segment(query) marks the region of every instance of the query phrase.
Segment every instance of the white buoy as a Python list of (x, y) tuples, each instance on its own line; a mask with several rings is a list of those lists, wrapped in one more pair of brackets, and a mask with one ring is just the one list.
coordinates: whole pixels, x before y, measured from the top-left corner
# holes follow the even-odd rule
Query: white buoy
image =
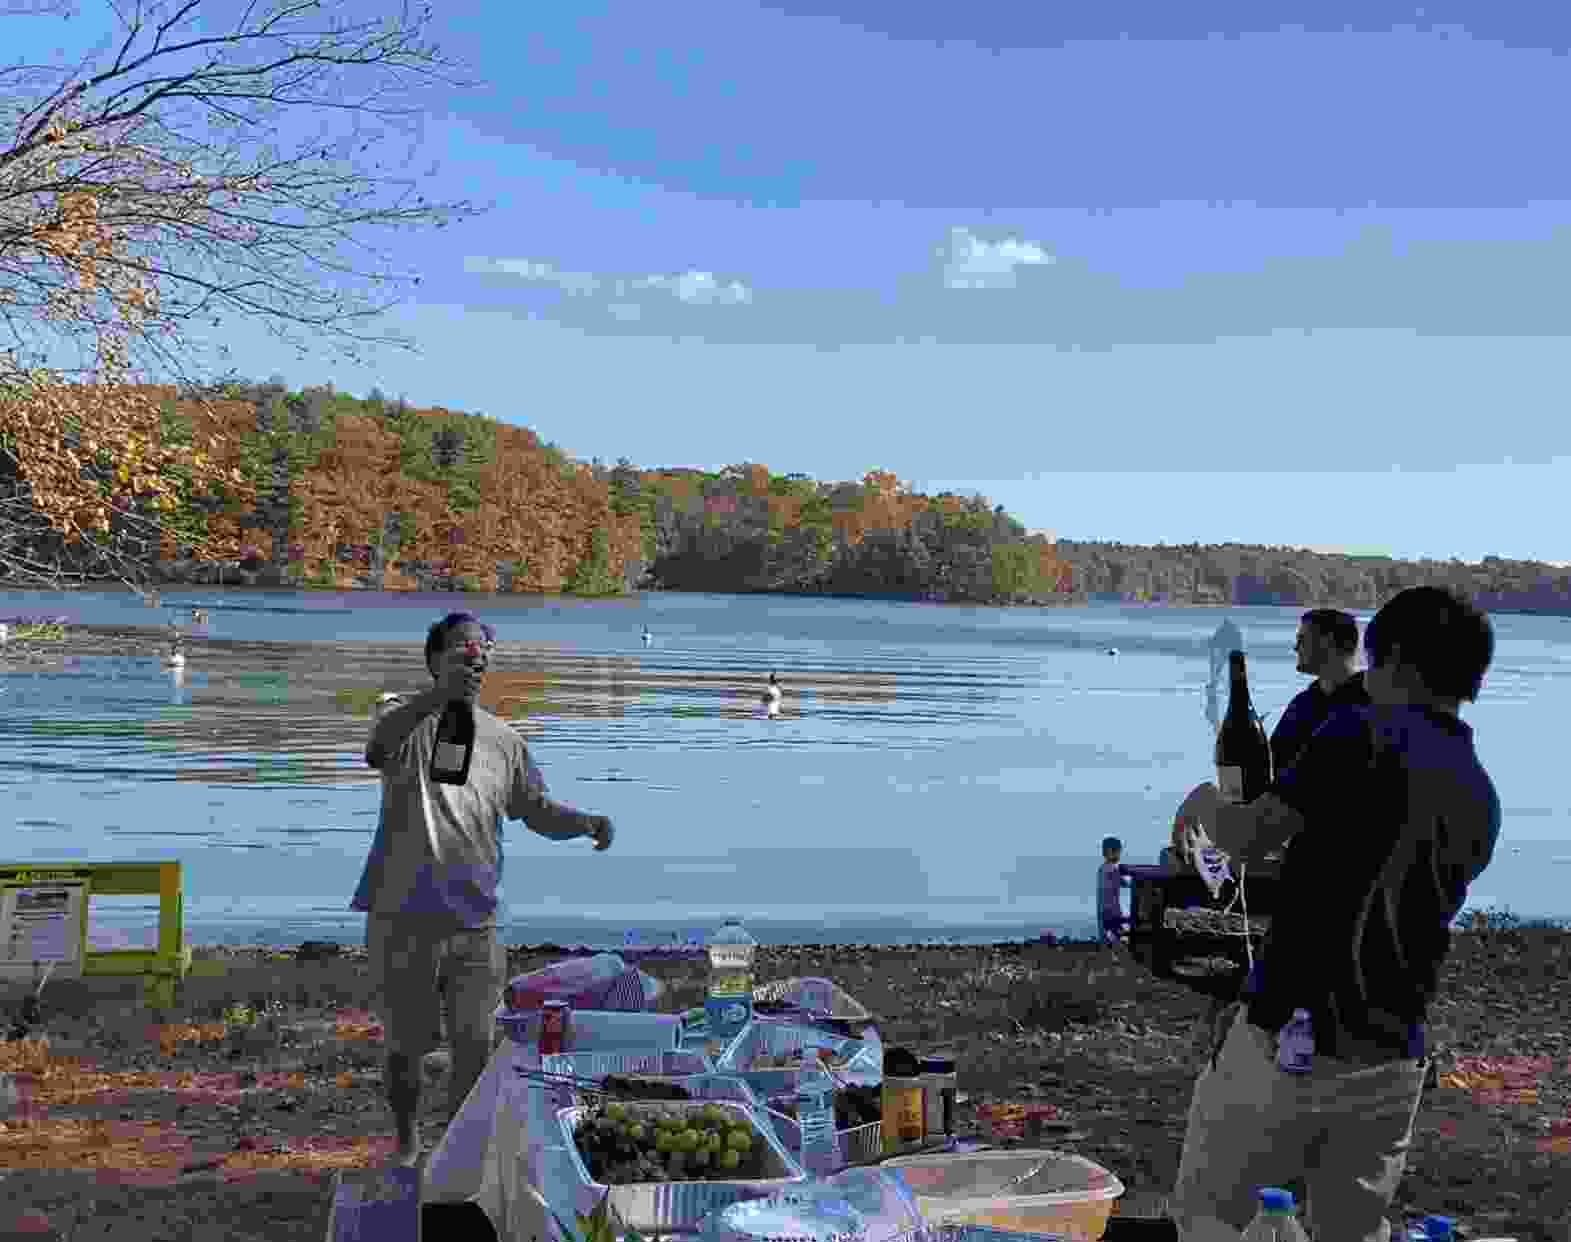
[(170, 655), (165, 658), (165, 665), (173, 667), (182, 667), (185, 663), (185, 658), (183, 654), (177, 652)]
[(1119, 651), (1116, 647), (1114, 648), (1108, 648), (1107, 654), (1111, 656), (1115, 656), (1119, 655)]

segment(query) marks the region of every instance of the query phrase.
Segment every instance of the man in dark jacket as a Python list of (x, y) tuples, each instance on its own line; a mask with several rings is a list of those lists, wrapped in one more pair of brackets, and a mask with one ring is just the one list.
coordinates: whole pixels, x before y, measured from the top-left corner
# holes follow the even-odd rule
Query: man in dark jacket
[[(1489, 620), (1467, 601), (1440, 587), (1403, 590), (1380, 610), (1364, 635), (1370, 707), (1338, 706), (1267, 792), (1245, 806), (1222, 804), (1213, 786), (1199, 785), (1186, 800), (1174, 829), (1174, 847), (1193, 847), (1185, 820), (1197, 819), (1217, 846), (1245, 864), (1287, 844), (1268, 942), (1245, 987), (1243, 1007), (1196, 1086), (1172, 1205), (1182, 1242), (1236, 1237), (1257, 1212), (1257, 1188), (1306, 1179), (1308, 1218), (1317, 1237), (1345, 1242), (1388, 1242), (1386, 1214), (1400, 1180), (1427, 1069), (1426, 1018), (1451, 941), (1450, 930), (1472, 883), (1491, 860), (1500, 827), (1500, 801), (1458, 707), (1476, 700), (1495, 645)], [(1280, 1036), (1298, 1008), (1309, 1012), (1313, 1035), (1312, 1065), (1306, 1073), (1279, 1068)]]
[(1290, 768), (1311, 738), (1335, 708), (1343, 704), (1369, 705), (1363, 674), (1353, 671), (1357, 660), (1358, 630), (1355, 618), (1348, 613), (1330, 609), (1316, 609), (1303, 613), (1296, 637), (1297, 671), (1316, 679), (1290, 701), (1274, 729), (1270, 741), (1273, 772), (1279, 774)]

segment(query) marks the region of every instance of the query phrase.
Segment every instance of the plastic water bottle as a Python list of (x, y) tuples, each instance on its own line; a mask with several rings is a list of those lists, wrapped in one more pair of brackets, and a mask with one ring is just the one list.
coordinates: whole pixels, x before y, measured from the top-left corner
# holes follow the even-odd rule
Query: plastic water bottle
[(1294, 1198), (1289, 1190), (1262, 1186), (1259, 1191), (1261, 1205), (1258, 1214), (1242, 1235), (1243, 1242), (1308, 1242), (1307, 1237), (1296, 1216)]
[(835, 1119), (832, 1098), (833, 1084), (820, 1062), (818, 1048), (804, 1048), (796, 1095), (798, 1125), (801, 1133), (801, 1156), (803, 1167), (811, 1174), (822, 1176), (834, 1172), (837, 1161)]
[(708, 1033), (712, 1040), (727, 1041), (739, 1033), (751, 1018), (753, 1010), (753, 963), (758, 943), (741, 925), (739, 918), (727, 918), (711, 939), (708, 949), (711, 967), (709, 985), (705, 1008)]
[(1290, 1022), (1280, 1030), (1278, 1046), (1278, 1066), (1284, 1072), (1300, 1074), (1311, 1072), (1313, 1066), (1314, 1042), (1310, 1012), (1304, 1009), (1296, 1009)]

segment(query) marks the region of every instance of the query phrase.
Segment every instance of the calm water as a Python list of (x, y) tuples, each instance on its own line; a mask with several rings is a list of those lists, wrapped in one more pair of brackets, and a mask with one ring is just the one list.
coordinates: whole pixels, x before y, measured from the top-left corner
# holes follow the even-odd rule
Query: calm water
[[(185, 866), (187, 935), (194, 939), (360, 938), (364, 919), (346, 910), (377, 822), (380, 782), (363, 764), (367, 695), (428, 685), (421, 652), (427, 626), (451, 607), (471, 607), (497, 628), (499, 642), (486, 690), (527, 708), (518, 721), (555, 797), (615, 818), (616, 848), (596, 856), (587, 841), (559, 845), (507, 824), (504, 898), (510, 939), (616, 941), (630, 927), (655, 936), (706, 928), (732, 910), (751, 917), (764, 939), (888, 940), (907, 934), (974, 941), (1088, 927), (1101, 836), (1120, 835), (1128, 862), (1154, 862), (1182, 795), (1211, 774), (1207, 642), (1225, 612), (1198, 608), (973, 609), (912, 604), (656, 593), (620, 601), (198, 590), (166, 594), (159, 610), (123, 592), (0, 593), (0, 615), (64, 615), (77, 625), (162, 625), (179, 606), (209, 605), (208, 637), (179, 672), (152, 658), (81, 655), (42, 670), (0, 658), (0, 861), (179, 859)], [(1497, 615), (1497, 656), (1479, 703), (1465, 710), (1506, 809), (1502, 843), (1468, 903), (1555, 918), (1571, 913), (1571, 803), (1562, 786), (1558, 738), (1571, 710), (1571, 623)], [(1227, 609), (1246, 637), (1255, 701), (1268, 723), (1306, 680), (1294, 672), (1292, 644), (1300, 609)], [(140, 900), (95, 899), (93, 937), (101, 943), (142, 940), (151, 912)], [(786, 688), (782, 716), (767, 720), (757, 698), (770, 670)]]

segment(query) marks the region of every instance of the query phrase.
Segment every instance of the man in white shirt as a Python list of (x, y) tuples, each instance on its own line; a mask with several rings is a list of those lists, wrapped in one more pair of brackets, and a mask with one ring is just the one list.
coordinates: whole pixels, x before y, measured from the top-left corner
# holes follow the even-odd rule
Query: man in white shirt
[[(607, 817), (586, 814), (550, 800), (523, 738), (476, 702), (493, 643), (491, 631), (469, 613), (452, 613), (431, 627), (426, 644), (426, 665), (436, 684), (428, 691), (411, 696), (384, 696), (366, 751), (366, 762), (383, 773), (381, 811), (374, 843), (350, 908), (367, 912), (367, 951), (381, 1006), (387, 1052), (386, 1088), (397, 1126), (400, 1162), (414, 1164), (420, 1151), (416, 1129), (422, 1060), (438, 1030), (438, 1004), (445, 1003), (452, 1054), (448, 1114), (456, 1113), (483, 1070), (491, 1050), (492, 1014), (505, 980), (505, 952), (496, 939), (497, 892), (502, 863), (500, 818), (523, 819), (532, 831), (557, 841), (592, 836), (599, 851), (610, 847), (614, 831)], [(431, 781), (430, 767), (438, 723), (449, 702), (469, 703), (475, 715), (476, 736), (466, 784), (452, 785)]]

